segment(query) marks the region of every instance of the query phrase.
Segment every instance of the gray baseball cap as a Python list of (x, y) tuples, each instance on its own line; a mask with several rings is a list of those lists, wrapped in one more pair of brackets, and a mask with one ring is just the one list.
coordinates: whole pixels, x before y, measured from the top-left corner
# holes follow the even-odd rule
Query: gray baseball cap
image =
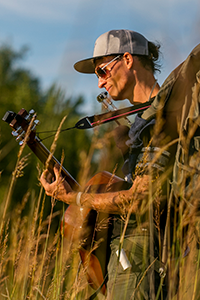
[(105, 33), (98, 37), (95, 43), (93, 54), (93, 57), (82, 60), (75, 63), (74, 66), (75, 70), (82, 73), (95, 73), (95, 68), (94, 59), (100, 58), (104, 56), (123, 54), (126, 52), (128, 52), (134, 55), (149, 55), (148, 46), (148, 40), (144, 36), (139, 33), (133, 31), (127, 30), (112, 30)]

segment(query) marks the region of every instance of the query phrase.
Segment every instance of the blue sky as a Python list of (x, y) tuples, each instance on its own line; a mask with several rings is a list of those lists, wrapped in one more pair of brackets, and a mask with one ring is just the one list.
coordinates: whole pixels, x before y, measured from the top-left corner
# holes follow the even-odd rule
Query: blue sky
[(161, 45), (162, 57), (162, 73), (157, 76), (160, 85), (170, 72), (181, 62), (186, 58), (189, 53), (200, 41), (200, 4), (199, 0), (143, 0), (138, 1), (130, 0), (100, 0), (102, 1), (93, 0), (0, 0), (0, 44), (7, 43), (11, 45), (17, 50), (26, 45), (30, 48), (24, 64), (28, 68), (40, 79), (44, 89), (48, 88), (52, 83), (57, 82), (66, 92), (68, 96), (75, 96), (82, 95), (87, 99), (89, 104), (88, 110), (96, 108), (96, 96), (102, 91), (97, 88), (97, 78), (93, 75), (85, 75), (77, 73), (73, 68), (73, 65), (77, 60), (92, 56), (94, 41), (99, 35), (111, 29), (129, 29), (137, 31), (143, 34), (148, 39), (152, 41), (158, 41)]

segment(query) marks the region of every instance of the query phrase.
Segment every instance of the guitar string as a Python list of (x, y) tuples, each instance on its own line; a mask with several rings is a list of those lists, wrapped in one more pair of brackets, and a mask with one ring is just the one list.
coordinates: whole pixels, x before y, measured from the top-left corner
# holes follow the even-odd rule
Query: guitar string
[[(58, 130), (53, 130), (49, 131), (43, 131), (37, 132), (37, 135), (41, 142), (42, 141), (43, 141), (54, 136), (57, 131)], [(50, 135), (41, 139), (39, 135), (40, 134), (45, 134), (46, 133), (54, 133)], [(61, 130), (60, 133), (66, 131), (76, 128), (75, 126), (73, 127), (71, 127), (64, 129)]]

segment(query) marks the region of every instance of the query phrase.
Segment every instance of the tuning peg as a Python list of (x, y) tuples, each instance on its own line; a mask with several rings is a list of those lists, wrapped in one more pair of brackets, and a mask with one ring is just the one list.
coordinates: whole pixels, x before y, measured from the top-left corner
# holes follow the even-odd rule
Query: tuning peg
[(108, 94), (108, 92), (101, 92), (97, 97), (97, 101), (101, 103), (102, 102), (107, 98)]
[(15, 137), (20, 135), (22, 131), (22, 127), (20, 125), (17, 129), (12, 131), (12, 135)]
[(31, 109), (25, 118), (28, 122), (29, 121), (32, 119), (33, 115), (35, 118), (36, 114), (35, 117), (34, 115), (35, 113), (34, 109)]
[(12, 131), (12, 135), (15, 137), (18, 136), (18, 132), (16, 131)]
[(25, 136), (26, 131), (25, 133), (24, 129), (21, 133), (21, 135), (20, 133), (16, 139), (16, 141), (20, 140), (24, 140), (23, 139)]
[(31, 115), (35, 113), (34, 109), (32, 109), (29, 111), (29, 115)]
[(34, 120), (34, 125), (33, 123), (32, 131), (34, 131), (35, 130), (37, 125), (39, 124), (39, 120), (35, 119), (37, 120)]
[(34, 122), (36, 126), (37, 125), (38, 125), (40, 121), (36, 119)]
[(23, 140), (19, 142), (19, 146), (22, 146), (24, 142)]

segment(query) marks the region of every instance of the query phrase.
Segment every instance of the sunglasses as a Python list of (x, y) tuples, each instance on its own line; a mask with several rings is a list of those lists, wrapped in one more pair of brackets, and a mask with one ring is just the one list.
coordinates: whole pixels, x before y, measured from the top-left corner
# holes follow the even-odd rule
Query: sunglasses
[[(111, 72), (114, 67), (117, 63), (118, 61), (115, 60), (119, 60), (117, 59), (122, 58), (122, 55), (118, 55), (105, 65), (101, 68), (102, 67), (97, 67), (95, 70), (95, 72), (98, 78), (106, 79), (110, 77), (111, 76)], [(117, 61), (116, 62), (110, 69), (108, 69), (106, 67), (113, 62), (113, 61)]]

